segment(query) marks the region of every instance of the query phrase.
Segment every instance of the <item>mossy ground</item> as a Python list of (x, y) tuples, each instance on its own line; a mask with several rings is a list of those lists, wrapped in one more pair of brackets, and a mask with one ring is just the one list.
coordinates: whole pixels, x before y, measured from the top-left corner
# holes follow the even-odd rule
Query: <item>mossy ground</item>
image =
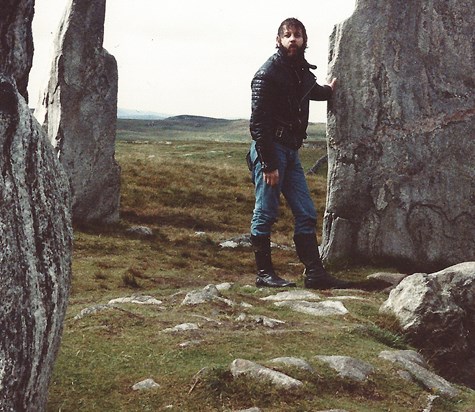
[[(252, 287), (254, 266), (250, 250), (245, 248), (225, 249), (219, 247), (219, 242), (248, 232), (253, 205), (253, 190), (244, 160), (248, 145), (246, 133), (234, 128), (230, 140), (222, 130), (219, 139), (201, 140), (203, 134), (214, 135), (216, 130), (207, 130), (166, 133), (139, 122), (120, 122), (116, 158), (122, 168), (121, 221), (113, 226), (75, 228), (72, 289), (62, 343), (50, 387), (48, 411), (223, 411), (258, 406), (265, 411), (312, 411), (336, 408), (352, 411), (422, 411), (427, 404), (428, 393), (416, 384), (404, 381), (396, 374), (396, 368), (376, 357), (381, 350), (407, 347), (393, 318), (379, 314), (378, 309), (386, 297), (383, 293), (362, 293), (363, 300), (344, 302), (351, 313), (343, 317), (316, 318), (264, 303), (259, 299), (270, 292)], [(306, 359), (316, 368), (313, 374), (289, 368), (285, 370), (304, 382), (303, 388), (291, 391), (279, 391), (266, 383), (242, 378), (232, 379), (228, 367), (235, 358), (244, 358), (264, 364), (276, 356), (298, 356)], [(314, 359), (314, 355), (351, 355), (375, 364), (377, 371), (368, 381), (358, 384), (344, 379)], [(184, 308), (180, 303), (188, 291), (223, 282), (234, 282), (234, 287), (223, 294), (229, 299), (252, 304), (251, 310), (216, 303)], [(86, 307), (133, 294), (147, 294), (164, 301), (159, 307), (125, 305), (77, 320), (73, 317)], [(301, 267), (294, 252), (279, 250), (273, 257), (278, 271), (302, 286)], [(432, 411), (474, 411), (475, 395), (471, 392), (464, 392), (455, 400), (436, 399)], [(319, 232), (325, 203), (326, 169), (307, 179), (319, 213)], [(283, 205), (273, 241), (291, 247), (293, 222), (289, 210)], [(234, 322), (242, 311), (285, 320), (285, 326), (269, 329), (250, 322)], [(325, 142), (317, 139), (311, 148), (302, 148), (301, 155), (306, 170), (325, 152)], [(338, 270), (333, 274), (349, 279), (364, 279), (368, 273), (387, 268), (355, 267)], [(163, 333), (163, 329), (185, 322), (199, 323), (200, 329), (179, 334)], [(145, 225), (154, 230), (154, 236), (143, 239), (125, 232), (131, 225)], [(161, 386), (151, 391), (132, 391), (131, 385), (151, 377)]]

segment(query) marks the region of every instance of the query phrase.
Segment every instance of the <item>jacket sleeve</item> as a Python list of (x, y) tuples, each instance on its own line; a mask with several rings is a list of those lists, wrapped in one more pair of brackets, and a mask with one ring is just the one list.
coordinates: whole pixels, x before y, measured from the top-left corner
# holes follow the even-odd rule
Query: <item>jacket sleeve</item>
[(332, 95), (332, 88), (328, 85), (321, 86), (317, 82), (314, 87), (312, 89), (309, 97), (311, 101), (312, 100), (321, 101), (325, 101), (330, 99)]
[(264, 172), (269, 172), (277, 169), (278, 165), (273, 142), (273, 136), (275, 132), (275, 128), (272, 111), (273, 103), (273, 95), (275, 88), (272, 87), (272, 82), (266, 74), (265, 70), (259, 70), (256, 74), (252, 81), (251, 87), (252, 91), (252, 110), (250, 122), (250, 132), (253, 139), (256, 143), (256, 148)]

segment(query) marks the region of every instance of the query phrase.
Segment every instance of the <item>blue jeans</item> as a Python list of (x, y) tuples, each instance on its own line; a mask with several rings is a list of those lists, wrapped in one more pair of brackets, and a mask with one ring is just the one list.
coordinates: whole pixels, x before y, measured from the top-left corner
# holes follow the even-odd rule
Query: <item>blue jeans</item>
[(254, 165), (252, 175), (252, 179), (255, 186), (255, 206), (251, 223), (251, 234), (255, 236), (264, 235), (270, 235), (272, 226), (277, 220), (280, 195), (282, 193), (291, 209), (295, 221), (294, 234), (316, 234), (316, 227), (317, 215), (307, 184), (297, 150), (290, 149), (278, 143), (274, 143), (278, 162), (279, 184), (275, 186), (265, 184), (261, 165), (257, 158), (257, 153), (254, 140), (251, 145), (251, 159)]

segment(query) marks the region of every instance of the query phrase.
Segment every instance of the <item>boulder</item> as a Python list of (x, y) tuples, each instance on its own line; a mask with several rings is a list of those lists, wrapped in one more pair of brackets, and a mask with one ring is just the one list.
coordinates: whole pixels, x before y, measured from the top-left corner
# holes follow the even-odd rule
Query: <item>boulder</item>
[(43, 411), (46, 404), (48, 386), (60, 342), (69, 293), (71, 270), (72, 236), (69, 186), (67, 178), (38, 122), (33, 118), (26, 102), (19, 93), (12, 77), (0, 74), (0, 278), (0, 411)]
[(120, 168), (115, 159), (115, 142), (116, 134), (118, 75), (116, 59), (103, 48), (105, 9), (105, 0), (70, 0), (55, 40), (55, 55), (47, 88), (34, 114), (45, 128), (70, 179), (73, 192), (73, 221), (77, 223), (86, 223), (90, 222), (109, 223), (116, 222), (119, 218)]
[(475, 388), (475, 262), (465, 262), (432, 274), (418, 273), (405, 278), (396, 288), (392, 290), (387, 300), (381, 307), (381, 312), (392, 313), (397, 317), (403, 330), (415, 346), (423, 350), (433, 361), (435, 365), (442, 375), (450, 380), (461, 382)]
[(34, 0), (2, 0), (0, 3), (1, 12), (0, 25), (1, 40), (0, 45), (0, 73), (7, 76), (11, 76), (16, 83), (19, 92), (28, 102), (28, 96), (27, 89), (29, 74), (32, 65), (33, 55), (32, 21), (34, 13)]
[(394, 1), (359, 0), (353, 15), (335, 28), (330, 40), (329, 66), (330, 76), (339, 79), (329, 110), (327, 126), (328, 140), (328, 195), (323, 227), (323, 256), (327, 263), (366, 262), (405, 263), (420, 271), (433, 271), (461, 262), (475, 260), (475, 169), (472, 162), (475, 157), (475, 72), (475, 8), (470, 0)]

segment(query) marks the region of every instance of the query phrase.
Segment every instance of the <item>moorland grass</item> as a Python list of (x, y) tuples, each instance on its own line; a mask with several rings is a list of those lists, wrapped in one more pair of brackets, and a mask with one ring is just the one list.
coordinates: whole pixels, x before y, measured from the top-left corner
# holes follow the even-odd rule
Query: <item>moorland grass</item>
[[(270, 293), (253, 286), (254, 263), (249, 248), (222, 249), (219, 242), (248, 232), (253, 205), (253, 189), (243, 160), (249, 144), (243, 122), (234, 125), (227, 140), (225, 125), (213, 130), (210, 126), (167, 126), (170, 130), (138, 121), (122, 121), (115, 155), (122, 169), (121, 221), (113, 226), (75, 228), (72, 289), (62, 342), (49, 393), (48, 411), (227, 411), (259, 406), (265, 411), (312, 411), (335, 408), (351, 411), (415, 411), (425, 409), (428, 393), (417, 385), (399, 378), (394, 367), (377, 358), (378, 351), (394, 348), (408, 348), (394, 318), (377, 312), (385, 294), (369, 293), (362, 296), (367, 300), (345, 302), (350, 311), (349, 315), (317, 319), (269, 304), (263, 305), (260, 299)], [(282, 368), (304, 382), (303, 388), (293, 391), (277, 390), (265, 382), (231, 377), (228, 366), (235, 358), (245, 358), (268, 366), (271, 358), (290, 355), (305, 358), (316, 368), (314, 374)], [(368, 381), (358, 384), (342, 378), (313, 357), (317, 355), (352, 355), (373, 363), (378, 371)], [(222, 295), (253, 306), (247, 309), (218, 302), (192, 307), (180, 305), (187, 291), (222, 282), (233, 282), (233, 287)], [(111, 299), (135, 294), (150, 295), (164, 302), (160, 307), (125, 305), (79, 319), (74, 318), (82, 309), (107, 302)], [(274, 259), (277, 269), (302, 286), (301, 267), (293, 250), (279, 250)], [(324, 167), (317, 175), (309, 176), (309, 186), (319, 211), (319, 233), (325, 201), (326, 171)], [(292, 216), (284, 205), (272, 240), (292, 247)], [(455, 400), (437, 399), (431, 411), (468, 411), (475, 396), (465, 392)], [(244, 311), (249, 314), (285, 320), (285, 327), (267, 329), (250, 320), (242, 322), (234, 321)], [(302, 161), (307, 170), (325, 153), (325, 142), (317, 139), (314, 145), (302, 149)], [(388, 268), (351, 267), (337, 271), (335, 275), (350, 279), (364, 279), (369, 272)], [(154, 378), (160, 387), (150, 391), (132, 391), (131, 385), (146, 378)], [(131, 225), (146, 225), (154, 231), (153, 236), (142, 238), (125, 232)], [(183, 322), (197, 323), (201, 328), (178, 334), (163, 331)], [(330, 292), (318, 292), (328, 297)]]

